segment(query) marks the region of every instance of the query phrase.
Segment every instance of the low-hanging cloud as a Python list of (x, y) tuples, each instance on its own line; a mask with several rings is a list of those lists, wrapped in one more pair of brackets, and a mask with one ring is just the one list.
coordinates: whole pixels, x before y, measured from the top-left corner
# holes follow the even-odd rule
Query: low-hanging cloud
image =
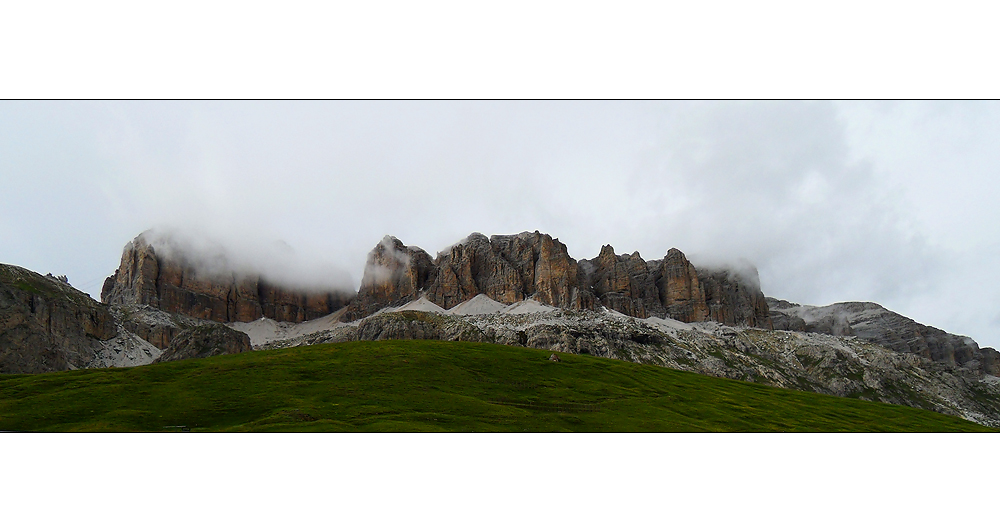
[(287, 243), (281, 240), (264, 238), (241, 239), (232, 234), (222, 236), (203, 231), (167, 226), (144, 231), (141, 236), (153, 247), (158, 256), (169, 261), (180, 262), (196, 271), (199, 275), (227, 277), (231, 275), (256, 277), (284, 287), (314, 291), (353, 291), (353, 277), (346, 271), (332, 263), (318, 259), (315, 255), (300, 254)]

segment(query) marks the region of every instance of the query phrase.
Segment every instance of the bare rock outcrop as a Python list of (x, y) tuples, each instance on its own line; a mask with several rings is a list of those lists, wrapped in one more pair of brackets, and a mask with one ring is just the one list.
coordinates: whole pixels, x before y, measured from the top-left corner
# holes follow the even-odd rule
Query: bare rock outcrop
[(604, 245), (598, 257), (587, 262), (588, 284), (595, 297), (604, 307), (632, 316), (643, 318), (648, 317), (645, 304), (649, 286), (647, 282), (649, 275), (646, 263), (639, 256), (637, 252), (632, 255), (616, 255), (611, 245)]
[(123, 328), (159, 349), (165, 349), (176, 336), (183, 330), (212, 322), (174, 313), (170, 313), (147, 305), (135, 306), (137, 305), (123, 306), (114, 305), (111, 309), (118, 314)]
[(770, 316), (754, 270), (750, 278), (725, 271), (699, 271), (678, 249), (671, 249), (662, 260), (644, 261), (637, 251), (629, 255), (616, 255), (611, 245), (604, 246), (596, 259), (578, 261), (569, 256), (565, 245), (548, 235), (537, 232), (488, 237), (477, 232), (442, 252), (433, 260), (420, 248), (405, 245), (394, 237), (387, 236), (370, 252), (360, 293), (343, 317), (348, 321), (360, 319), (386, 307), (397, 306), (424, 297), (445, 309), (450, 309), (481, 294), (503, 304), (511, 304), (530, 298), (554, 307), (589, 310), (603, 307), (636, 317), (667, 317), (686, 322), (714, 320), (724, 324), (771, 328)]
[(371, 314), (385, 307), (396, 306), (418, 299), (420, 293), (435, 280), (438, 270), (431, 258), (424, 250), (416, 247), (407, 247), (397, 238), (386, 235), (368, 255), (360, 289), (355, 299), (350, 302), (344, 315), (345, 321), (352, 321)]
[(96, 354), (102, 347), (102, 341), (109, 340), (118, 335), (116, 323), (108, 308), (55, 277), (45, 276), (17, 266), (0, 265), (0, 373), (38, 373), (86, 367), (94, 361)]
[(598, 257), (580, 262), (588, 285), (602, 306), (635, 317), (667, 317), (685, 322), (693, 322), (710, 320), (729, 325), (739, 325), (771, 329), (772, 325), (765, 297), (760, 290), (756, 270), (736, 273), (726, 270), (697, 269), (678, 249), (671, 249), (662, 260), (644, 261), (637, 252), (627, 255), (616, 255), (611, 245), (605, 245)]
[(536, 232), (511, 235), (495, 235), (490, 238), (476, 232), (438, 256), (435, 262), (438, 272), (436, 280), (427, 287), (427, 298), (444, 308), (451, 308), (480, 294), (505, 304), (510, 304), (532, 297), (544, 304), (567, 308), (587, 308), (591, 301), (580, 296), (576, 261), (568, 255), (565, 245), (550, 236)]
[(776, 329), (821, 333), (836, 336), (854, 336), (900, 353), (909, 353), (951, 366), (963, 367), (1000, 376), (1000, 354), (994, 349), (986, 347), (982, 348), (970, 338), (949, 333), (920, 323), (870, 302), (845, 302), (819, 307), (793, 304), (788, 301), (766, 298)]
[(194, 327), (183, 330), (175, 337), (154, 363), (196, 358), (204, 358), (226, 354), (246, 352), (252, 349), (250, 339), (247, 334), (233, 329), (222, 324), (214, 323)]
[(755, 268), (749, 275), (727, 270), (711, 270), (706, 268), (699, 271), (702, 286), (708, 311), (708, 319), (724, 324), (741, 325), (766, 329), (774, 329), (766, 298), (759, 288), (759, 278)]
[(656, 282), (661, 302), (666, 311), (667, 316), (680, 321), (689, 322), (706, 321), (709, 315), (704, 293), (697, 270), (680, 251), (675, 248), (671, 248), (660, 264), (660, 275)]
[(102, 301), (109, 304), (128, 305), (146, 305), (169, 312), (217, 322), (250, 321), (265, 317), (280, 321), (299, 322), (327, 315), (345, 306), (354, 295), (341, 292), (314, 292), (288, 288), (269, 281), (254, 273), (228, 271), (197, 262), (182, 252), (158, 253), (155, 245), (143, 232), (124, 248), (120, 267), (105, 282), (102, 292)]
[(475, 233), (441, 253), (433, 261), (423, 249), (405, 245), (395, 237), (387, 236), (369, 253), (362, 284), (357, 297), (349, 306), (343, 318), (349, 322), (367, 316), (383, 308), (401, 305), (423, 297), (445, 309), (451, 308), (482, 294), (504, 304), (511, 304), (532, 297), (544, 304), (568, 308), (593, 308), (593, 300), (588, 291), (580, 291), (577, 263), (567, 253), (565, 245), (549, 236), (536, 232), (488, 237)]

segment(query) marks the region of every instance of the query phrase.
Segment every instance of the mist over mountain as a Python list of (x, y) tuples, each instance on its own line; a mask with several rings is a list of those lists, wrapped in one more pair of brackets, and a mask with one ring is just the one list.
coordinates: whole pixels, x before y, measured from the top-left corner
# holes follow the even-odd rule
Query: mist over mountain
[[(990, 200), (999, 196), (994, 147), (1000, 139), (1000, 106), (989, 102), (5, 102), (0, 105), (4, 194), (0, 199), (4, 261), (63, 275), (97, 299), (104, 278), (116, 268), (122, 244), (149, 227), (180, 227), (224, 243), (234, 254), (265, 263), (278, 254), (266, 249), (274, 239), (288, 242), (305, 270), (289, 278), (312, 279), (329, 263), (352, 276), (348, 283), (358, 290), (367, 252), (386, 233), (434, 254), (473, 232), (509, 234), (536, 227), (560, 238), (573, 257), (596, 257), (608, 242), (618, 251), (657, 257), (676, 246), (698, 265), (702, 257), (719, 256), (729, 263), (745, 258), (756, 266), (766, 295), (815, 306), (844, 301), (874, 301), (919, 320), (1000, 345), (1000, 291), (990, 274), (1000, 262), (1000, 222)], [(973, 301), (963, 295), (968, 284), (985, 295)]]
[(125, 245), (118, 270), (103, 283), (102, 303), (94, 302), (59, 276), (45, 276), (14, 266), (0, 266), (0, 372), (31, 373), (89, 368), (133, 366), (241, 352), (321, 343), (394, 339), (486, 342), (619, 359), (782, 387), (929, 409), (1000, 427), (1000, 353), (968, 338), (925, 325), (872, 303), (847, 302), (820, 308), (764, 297), (753, 265), (743, 262), (727, 269), (720, 263), (696, 265), (674, 247), (661, 258), (645, 259), (637, 252), (619, 254), (608, 244), (593, 258), (576, 260), (560, 240), (540, 231), (488, 236), (475, 232), (433, 256), (422, 249), (386, 234), (368, 254), (359, 291), (337, 287), (337, 272), (314, 283), (290, 285), (254, 269), (290, 261), (287, 255), (269, 263), (234, 257), (211, 240), (147, 230)]

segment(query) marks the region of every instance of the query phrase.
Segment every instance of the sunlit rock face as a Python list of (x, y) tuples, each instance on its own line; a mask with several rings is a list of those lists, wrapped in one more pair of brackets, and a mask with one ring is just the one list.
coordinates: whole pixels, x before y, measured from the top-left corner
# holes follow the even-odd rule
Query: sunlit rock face
[[(109, 304), (130, 305), (148, 305), (165, 311), (218, 322), (251, 321), (263, 317), (290, 322), (299, 322), (325, 316), (345, 306), (354, 294), (336, 291), (322, 292), (290, 288), (271, 282), (254, 272), (227, 270), (219, 257), (195, 257), (175, 248), (168, 240), (152, 241), (147, 232), (138, 236), (125, 247), (119, 268), (105, 282), (102, 292), (102, 301)], [(158, 247), (168, 247), (170, 252), (158, 252)]]

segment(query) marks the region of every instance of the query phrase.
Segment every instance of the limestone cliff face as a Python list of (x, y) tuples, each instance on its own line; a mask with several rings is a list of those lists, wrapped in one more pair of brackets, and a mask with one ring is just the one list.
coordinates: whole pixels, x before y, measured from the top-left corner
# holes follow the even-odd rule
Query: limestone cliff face
[(706, 321), (708, 317), (708, 311), (705, 296), (697, 270), (679, 250), (671, 248), (660, 264), (660, 276), (656, 283), (661, 301), (666, 311), (667, 316), (685, 322)]
[(0, 265), (0, 373), (37, 373), (87, 367), (94, 361), (96, 352), (101, 349), (102, 342), (118, 335), (117, 325), (109, 309), (63, 282), (16, 266)]
[(662, 260), (646, 261), (636, 252), (629, 255), (616, 255), (611, 245), (604, 246), (597, 258), (578, 262), (569, 256), (565, 245), (550, 236), (537, 232), (487, 237), (477, 232), (441, 253), (434, 261), (420, 248), (404, 246), (397, 238), (387, 236), (370, 253), (361, 290), (344, 317), (348, 320), (359, 319), (388, 306), (397, 306), (423, 296), (447, 310), (482, 293), (501, 303), (510, 304), (530, 298), (551, 306), (573, 309), (607, 308), (635, 317), (668, 317), (687, 322), (713, 319), (726, 324), (772, 328), (767, 305), (755, 279), (747, 280), (726, 272), (699, 272), (679, 250), (671, 249)]
[(636, 252), (631, 256), (626, 255), (618, 256), (610, 245), (604, 245), (598, 257), (587, 262), (587, 270), (590, 274), (588, 285), (600, 304), (607, 308), (632, 316), (643, 318), (648, 317), (646, 306), (646, 292), (649, 288), (648, 281), (649, 273), (646, 264)]
[(754, 270), (751, 278), (724, 270), (717, 271), (705, 269), (699, 270), (677, 249), (671, 249), (662, 260), (644, 261), (636, 251), (630, 255), (615, 255), (613, 248), (609, 245), (603, 247), (599, 256), (589, 261), (580, 261), (592, 291), (604, 307), (629, 315), (641, 318), (652, 316), (670, 318), (686, 322), (711, 320), (730, 325), (740, 325), (772, 329), (769, 311)]
[(251, 321), (264, 316), (279, 321), (299, 322), (327, 315), (346, 305), (353, 295), (339, 292), (318, 293), (281, 287), (257, 275), (215, 271), (194, 263), (182, 254), (158, 254), (154, 245), (148, 241), (144, 232), (124, 248), (120, 268), (106, 280), (102, 292), (102, 301), (110, 304), (133, 305), (147, 305), (169, 312), (218, 322)]
[(747, 279), (736, 273), (726, 270), (705, 270), (699, 272), (710, 320), (726, 324), (735, 324), (766, 329), (774, 329), (765, 295), (760, 290), (756, 269), (752, 270), (753, 279)]
[(590, 310), (603, 307), (636, 317), (667, 317), (686, 322), (714, 320), (725, 324), (772, 328), (769, 311), (753, 270), (751, 279), (724, 271), (698, 270), (678, 249), (670, 249), (662, 260), (645, 261), (637, 252), (618, 256), (608, 244), (595, 259), (576, 262), (560, 241), (538, 231), (488, 237), (476, 232), (432, 259), (428, 253), (391, 236), (384, 237), (369, 254), (359, 292), (353, 299), (348, 294), (308, 293), (277, 286), (257, 276), (210, 269), (187, 260), (183, 254), (159, 252), (142, 234), (126, 247), (118, 271), (106, 281), (101, 300), (108, 303), (144, 305), (194, 318), (225, 322), (252, 321), (263, 316), (280, 321), (299, 322), (324, 316), (343, 308), (342, 320), (351, 321), (368, 316), (383, 308), (400, 305), (424, 297), (447, 310), (480, 294), (507, 305), (530, 298), (554, 307)]
[(550, 236), (537, 232), (512, 235), (500, 235), (489, 238), (477, 232), (440, 254), (433, 263), (435, 273), (424, 288), (424, 295), (431, 301), (445, 308), (451, 308), (478, 295), (483, 294), (501, 303), (510, 304), (532, 297), (545, 304), (567, 308), (592, 308), (592, 300), (579, 292), (577, 262), (568, 255), (565, 245)]
[(476, 233), (442, 253), (434, 260), (422, 249), (405, 245), (394, 237), (386, 236), (369, 254), (359, 294), (343, 317), (349, 321), (370, 315), (382, 308), (401, 305), (422, 296), (444, 308), (451, 308), (482, 293), (506, 305), (532, 297), (545, 304), (569, 308), (592, 308), (593, 300), (579, 292), (577, 262), (568, 255), (565, 245), (547, 235), (536, 232), (491, 237)]
[(360, 289), (357, 296), (349, 305), (344, 315), (344, 320), (351, 321), (369, 315), (385, 307), (397, 306), (415, 299), (435, 278), (438, 272), (430, 256), (424, 250), (414, 247), (407, 247), (397, 238), (386, 235), (368, 255)]

